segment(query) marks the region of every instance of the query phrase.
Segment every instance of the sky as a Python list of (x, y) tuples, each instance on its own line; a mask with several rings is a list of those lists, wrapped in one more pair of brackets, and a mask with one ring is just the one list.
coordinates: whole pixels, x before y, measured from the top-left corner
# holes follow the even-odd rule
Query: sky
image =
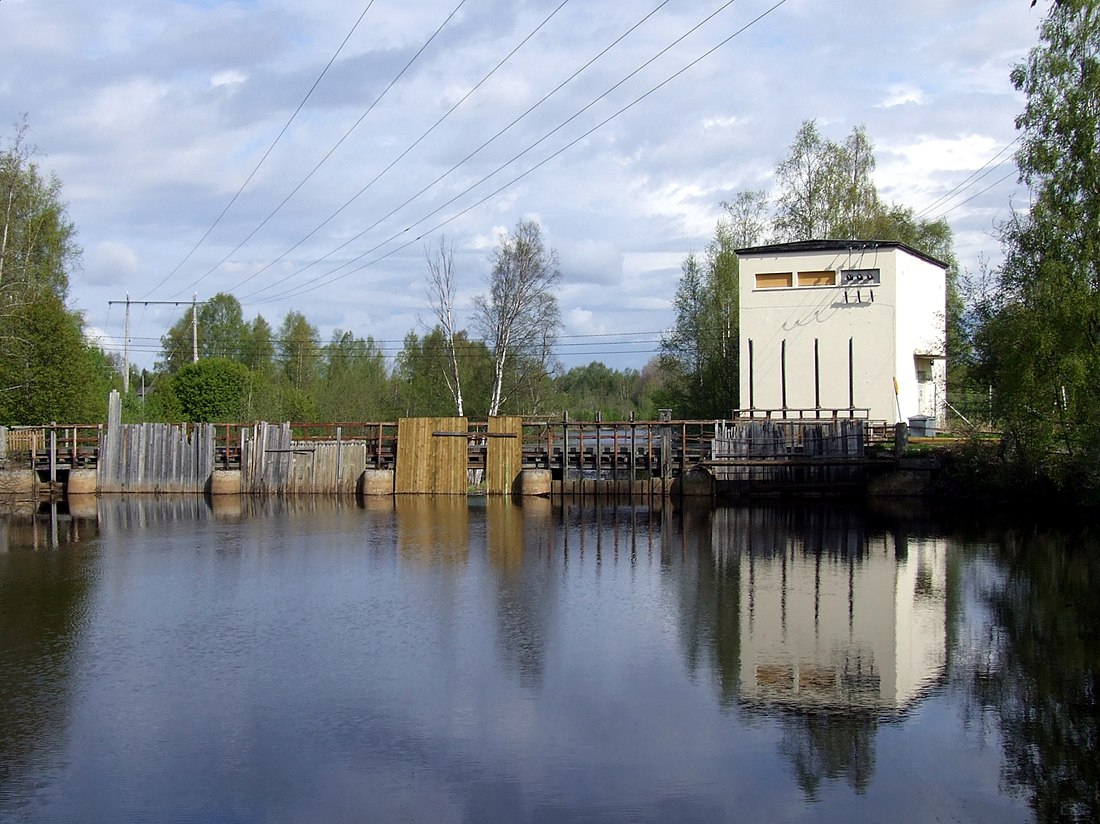
[(337, 329), (372, 338), (392, 358), (408, 332), (424, 333), (434, 322), (425, 289), (426, 248), (443, 240), (455, 249), (458, 321), (469, 327), (471, 300), (486, 290), (492, 249), (520, 220), (535, 219), (560, 260), (562, 335), (556, 352), (565, 368), (598, 360), (616, 368), (642, 368), (673, 321), (672, 302), (684, 256), (704, 249), (727, 202), (742, 190), (774, 190), (773, 174), (803, 121), (815, 119), (823, 136), (838, 141), (862, 124), (875, 145), (879, 194), (928, 218), (947, 217), (964, 271), (1001, 257), (995, 226), (1028, 201), (1010, 159), (1022, 100), (1008, 74), (1035, 44), (1045, 4), (1019, 0), (900, 0), (878, 4), (848, 0), (345, 0), (112, 0), (0, 0), (0, 143), (8, 147), (23, 114), (39, 167), (58, 176), (84, 254), (71, 278), (70, 301), (109, 351), (120, 351), (130, 299), (130, 361), (152, 369), (164, 334), (192, 302), (226, 291), (240, 299), (246, 320), (261, 314), (276, 330), (288, 311), (301, 311), (327, 341)]

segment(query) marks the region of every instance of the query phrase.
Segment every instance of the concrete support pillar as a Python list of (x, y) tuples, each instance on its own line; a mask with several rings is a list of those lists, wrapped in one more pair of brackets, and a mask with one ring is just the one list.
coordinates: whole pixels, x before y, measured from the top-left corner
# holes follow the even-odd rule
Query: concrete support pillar
[(519, 491), (522, 496), (550, 496), (552, 486), (552, 475), (549, 469), (526, 469), (521, 472), (519, 480)]
[(7, 495), (28, 496), (37, 494), (39, 484), (37, 473), (33, 470), (0, 470), (0, 494)]
[(94, 495), (97, 491), (98, 483), (96, 469), (72, 469), (69, 473), (68, 480), (65, 487), (67, 497), (77, 495)]
[(712, 474), (704, 469), (696, 468), (683, 475), (679, 480), (679, 495), (686, 497), (711, 497), (714, 493), (714, 478)]
[(216, 470), (213, 471), (210, 480), (209, 488), (211, 496), (226, 495), (240, 495), (242, 490), (242, 482), (240, 470)]
[(70, 516), (75, 519), (86, 520), (96, 520), (98, 517), (98, 497), (94, 494), (77, 494), (67, 493), (66, 500)]
[(393, 470), (385, 469), (366, 469), (360, 479), (359, 487), (361, 496), (365, 498), (383, 496), (393, 496), (395, 488), (395, 479)]

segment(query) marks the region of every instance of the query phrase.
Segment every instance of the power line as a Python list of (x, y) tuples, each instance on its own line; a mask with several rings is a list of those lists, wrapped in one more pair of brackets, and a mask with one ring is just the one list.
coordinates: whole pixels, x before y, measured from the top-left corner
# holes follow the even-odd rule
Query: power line
[[(383, 176), (412, 151), (470, 97), (543, 28), (570, 0), (563, 1), (555, 8), (501, 60), (423, 133), (378, 173), (362, 188), (307, 234), (275, 258), (250, 275), (240, 281), (229, 290), (234, 291), (269, 269), (287, 256), (340, 214), (365, 193)], [(664, 0), (663, 5), (670, 0)]]
[(143, 297), (147, 297), (157, 290), (173, 277), (201, 246), (240, 196), (280, 141), (312, 95), (360, 24), (375, 1), (369, 0), (364, 9), (326, 65), (268, 148), (226, 205), (200, 238), (175, 267)]
[(306, 175), (260, 223), (241, 241), (219, 261), (189, 285), (174, 294), (178, 295), (190, 290), (215, 271), (259, 232), (313, 176), (330, 158), (371, 112), (430, 45), (468, 0), (460, 0), (457, 5), (400, 71), (374, 100), (357, 120)]
[[(341, 250), (356, 241), (433, 188), (481, 152), (517, 124), (537, 109), (578, 76), (626, 38), (670, 1), (663, 0), (660, 4), (646, 14), (618, 37), (577, 69), (572, 74), (519, 115), (464, 157), (400, 204), (365, 228), (324, 255), (303, 267), (251, 293), (247, 297), (255, 296), (275, 287), (319, 264)], [(673, 43), (641, 67), (633, 72), (601, 96), (601, 98), (635, 74), (674, 45)], [(561, 128), (600, 99), (598, 98), (557, 128)], [(718, 11), (720, 11), (736, 0), (730, 0)], [(544, 140), (555, 132), (552, 131), (541, 139)], [(539, 143), (528, 146), (527, 152)], [(237, 286), (251, 280), (251, 276)], [(714, 16), (713, 13), (707, 20)], [(461, 194), (467, 193), (468, 189)]]
[(958, 203), (941, 213), (935, 220), (941, 220), (948, 214), (989, 191), (1018, 173), (1014, 168), (1013, 170), (985, 188), (966, 199)]
[(916, 214), (916, 218), (920, 218), (932, 211), (941, 204), (951, 199), (954, 194), (976, 183), (996, 169), (1003, 165), (1004, 161), (991, 167), (992, 164), (1021, 139), (1018, 135), (1014, 140), (1003, 146), (1000, 150), (987, 160), (985, 164), (973, 172), (966, 178), (945, 194)]
[[(470, 205), (406, 242), (340, 275), (335, 273), (395, 240), (430, 218), (490, 178), (517, 158), (529, 151), (530, 147), (441, 206), (437, 208), (406, 228), (349, 261), (321, 276), (336, 275), (322, 281), (319, 277), (312, 283), (290, 289), (255, 302), (267, 302), (287, 297), (295, 297), (328, 285), (375, 264), (395, 254), (445, 226), (499, 194), (588, 137), (611, 121), (638, 104), (690, 69), (783, 5), (787, 0), (781, 0), (695, 59), (576, 138), (555, 151), (536, 164)], [(560, 125), (531, 146), (536, 145), (561, 128)], [(264, 291), (260, 290), (245, 297), (251, 297)], [(735, 0), (730, 0), (723, 9)]]

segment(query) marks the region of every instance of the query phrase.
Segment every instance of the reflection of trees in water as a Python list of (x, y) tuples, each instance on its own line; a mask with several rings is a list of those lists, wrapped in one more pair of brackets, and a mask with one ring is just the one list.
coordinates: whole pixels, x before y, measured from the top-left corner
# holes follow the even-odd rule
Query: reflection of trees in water
[(95, 521), (55, 520), (32, 518), (0, 518), (0, 731), (0, 786), (24, 787), (41, 768), (41, 761), (58, 748), (68, 716), (73, 660), (81, 623), (80, 616), (92, 582), (90, 563), (77, 544), (96, 535)]
[(553, 524), (549, 500), (525, 501), (521, 507), (508, 498), (490, 498), (486, 506), (488, 553), (496, 572), (496, 604), (497, 643), (502, 659), (514, 669), (522, 686), (533, 689), (541, 686), (545, 665), (546, 630), (556, 601), (556, 578), (551, 572), (549, 548), (552, 544)]
[(1003, 776), (1008, 785), (1026, 793), (1039, 821), (1100, 821), (1100, 617), (1096, 602), (1100, 573), (1100, 545), (1094, 538), (1080, 543), (1063, 535), (1027, 534), (1006, 541), (1002, 552), (1007, 568), (1003, 585), (993, 584), (985, 594), (994, 621), (986, 637), (977, 639), (980, 652), (965, 673), (978, 706), (998, 720), (1006, 759)]
[(878, 723), (874, 716), (866, 714), (845, 715), (833, 714), (793, 713), (783, 717), (780, 750), (790, 760), (798, 784), (809, 799), (815, 800), (821, 784), (825, 780), (835, 780), (843, 777), (856, 792), (864, 793), (869, 785), (875, 766), (874, 746)]
[[(681, 511), (682, 521), (679, 530), (669, 536), (670, 541), (679, 542), (683, 551), (683, 570), (678, 579), (680, 590), (680, 632), (688, 671), (694, 677), (709, 664), (716, 681), (720, 705), (727, 709), (735, 706), (739, 692), (741, 659), (739, 610), (740, 606), (740, 562), (735, 553), (727, 553), (715, 548), (715, 515), (708, 505), (706, 509), (688, 508)], [(693, 567), (695, 574), (687, 574)]]

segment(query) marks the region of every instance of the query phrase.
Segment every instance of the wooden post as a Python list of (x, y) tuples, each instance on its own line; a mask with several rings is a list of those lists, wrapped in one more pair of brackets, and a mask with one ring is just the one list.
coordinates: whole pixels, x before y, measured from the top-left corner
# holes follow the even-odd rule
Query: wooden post
[(687, 452), (687, 422), (681, 422), (681, 454), (680, 471), (681, 483), (686, 474)]
[(562, 466), (562, 488), (564, 496), (565, 484), (567, 480), (568, 468), (569, 437), (568, 430), (568, 412), (564, 412), (562, 425), (563, 429)]
[(49, 479), (51, 484), (56, 483), (57, 477), (57, 439), (56, 422), (51, 420), (50, 427), (49, 456)]
[(633, 486), (636, 480), (636, 462), (637, 457), (636, 430), (635, 413), (631, 410), (630, 417), (631, 430), (630, 433), (630, 454), (629, 465), (631, 489), (633, 495)]
[(340, 491), (342, 468), (342, 427), (336, 426), (336, 446), (335, 469), (335, 491), (338, 492)]
[[(599, 482), (602, 459), (601, 429), (600, 425), (602, 418), (601, 413), (597, 410), (595, 417), (596, 421), (595, 432), (596, 436), (594, 450), (593, 460), (594, 478), (597, 483)], [(598, 488), (598, 484), (592, 488)]]

